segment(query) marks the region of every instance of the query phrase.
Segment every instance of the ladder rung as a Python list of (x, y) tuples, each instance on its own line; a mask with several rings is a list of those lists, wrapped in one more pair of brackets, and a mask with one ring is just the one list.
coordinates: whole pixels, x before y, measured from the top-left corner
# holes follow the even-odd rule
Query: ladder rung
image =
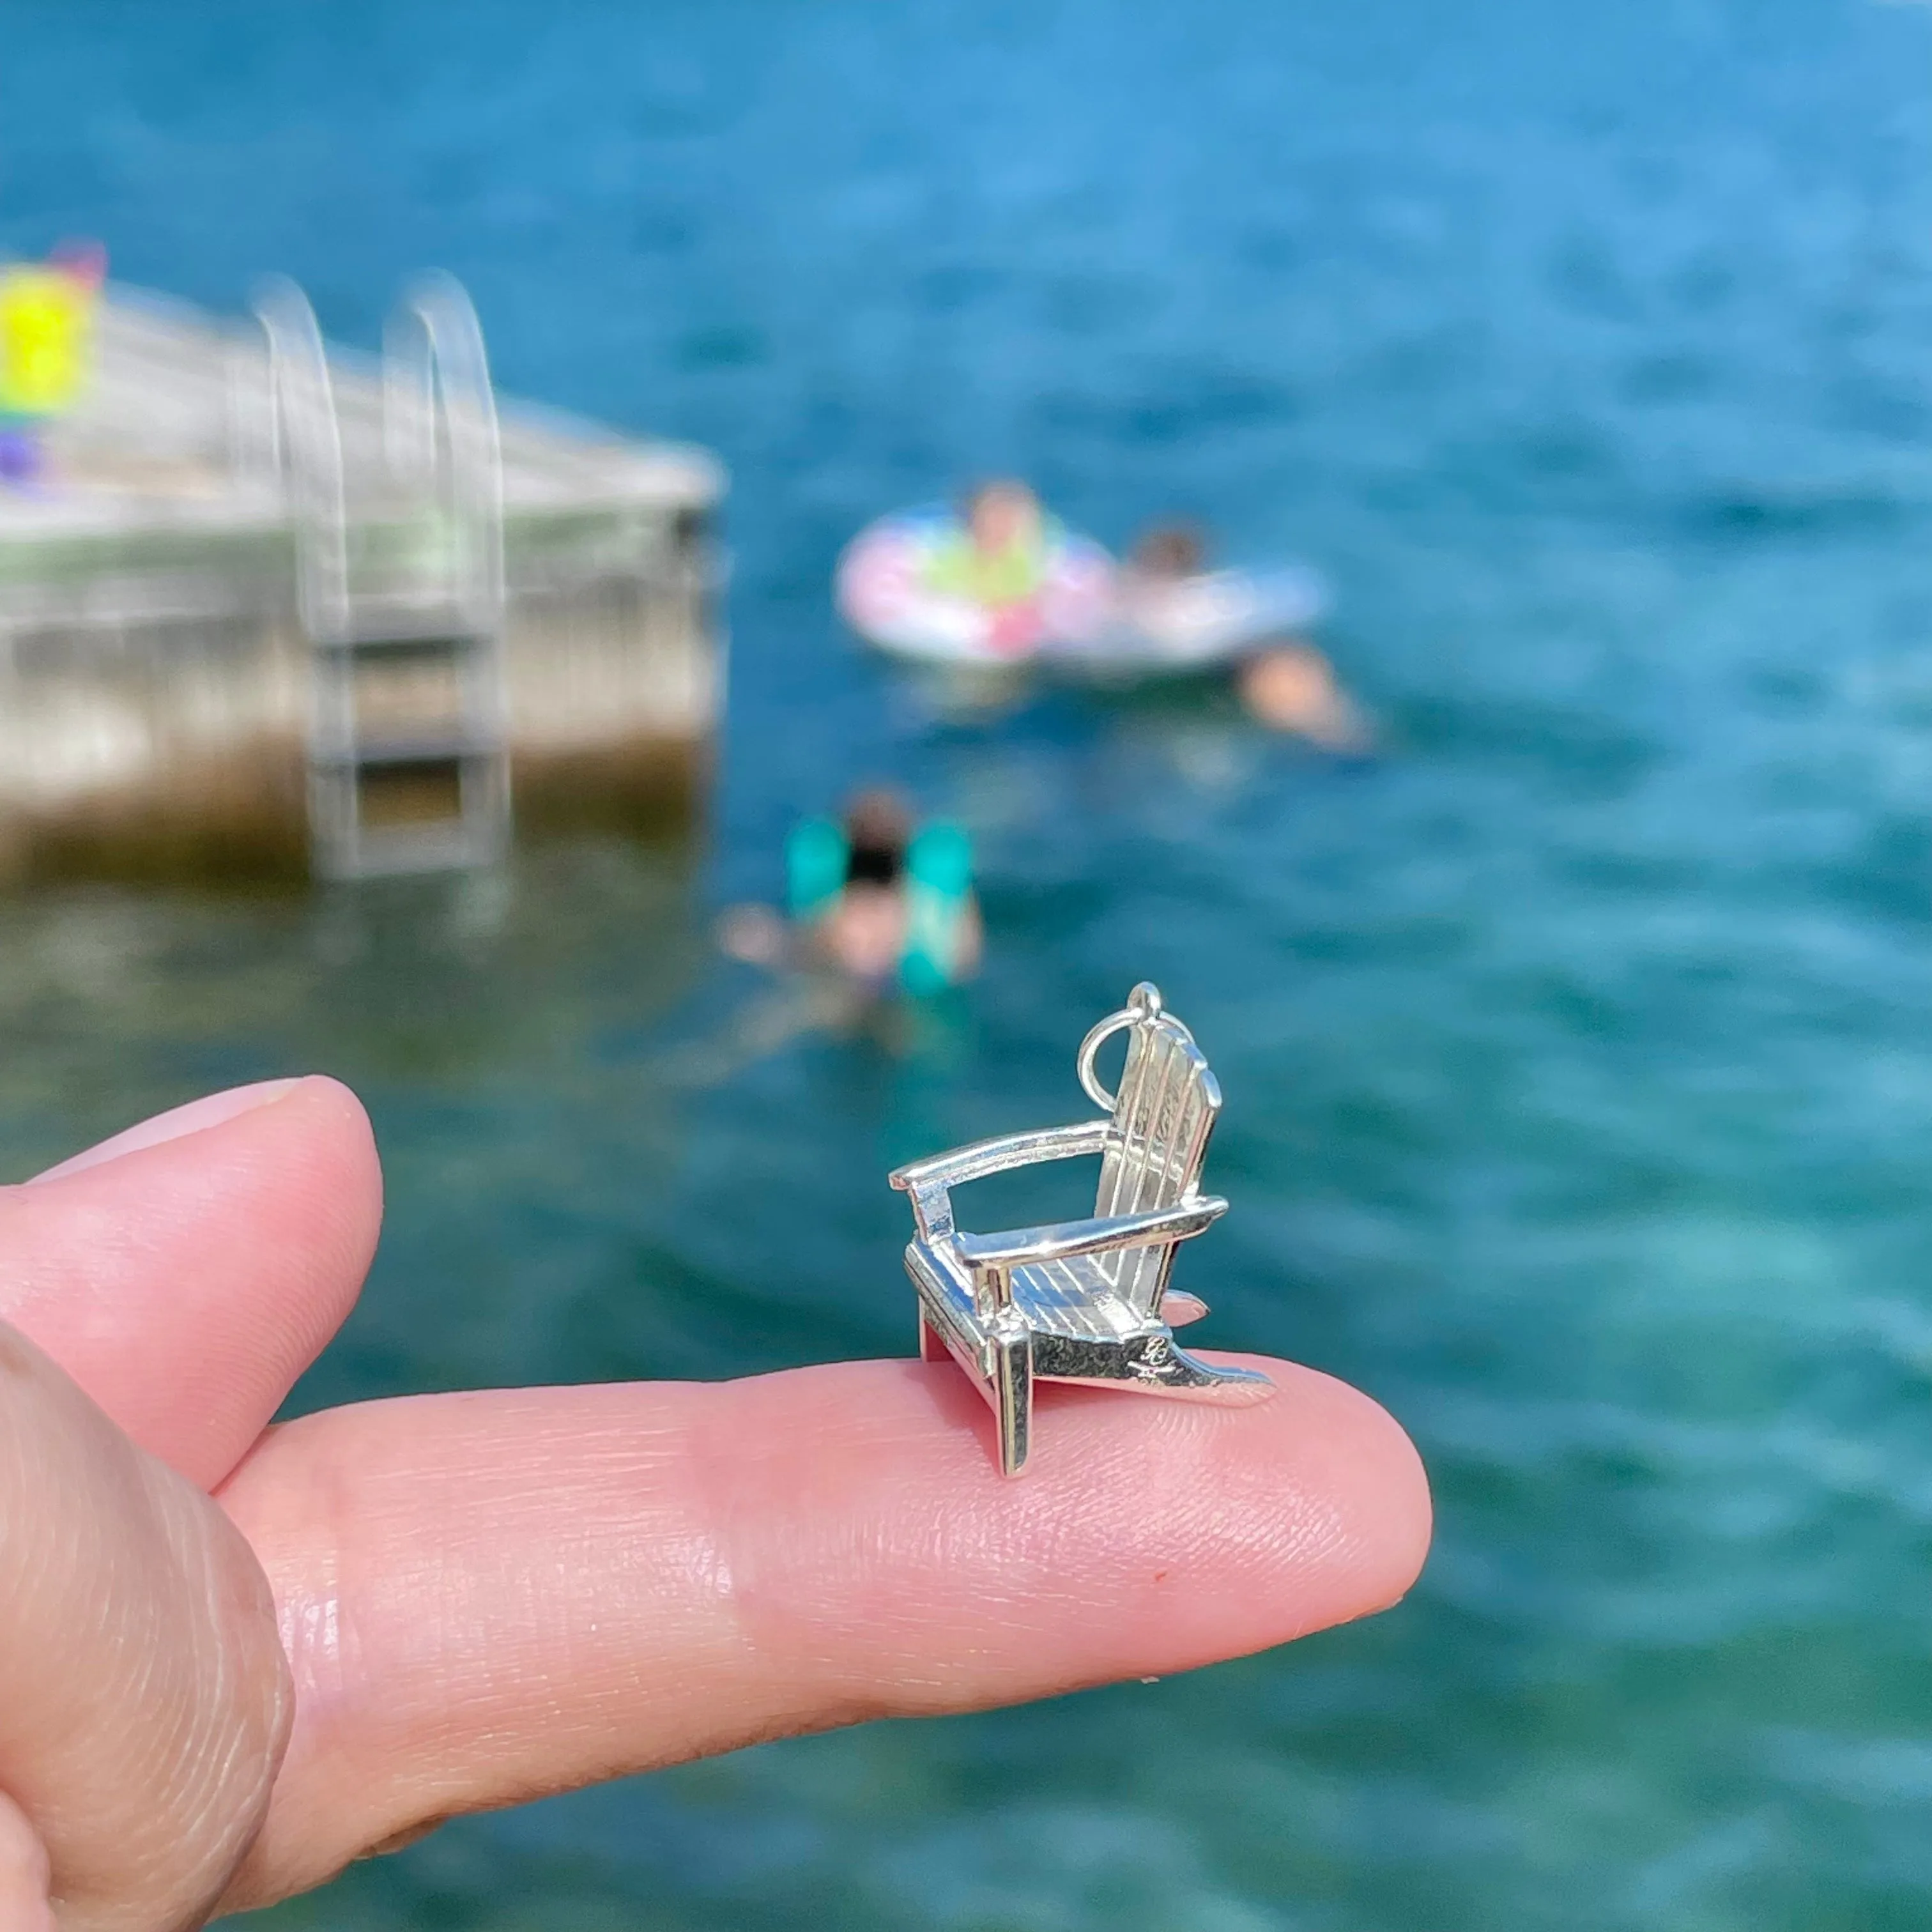
[(502, 758), (504, 748), (501, 740), (453, 732), (364, 736), (350, 746), (316, 748), (311, 752), (311, 762), (319, 768), (350, 769), (442, 764)]
[(319, 649), (333, 651), (374, 649), (444, 641), (471, 643), (487, 642), (492, 634), (489, 626), (479, 626), (472, 610), (445, 602), (422, 604), (365, 599), (358, 602), (345, 627), (316, 636), (314, 640)]
[(467, 652), (487, 649), (498, 641), (493, 634), (466, 624), (453, 623), (409, 628), (388, 626), (315, 639), (314, 649), (328, 659), (344, 659), (364, 654), (376, 655), (389, 652), (414, 652), (439, 647)]
[(454, 869), (486, 863), (499, 856), (505, 848), (507, 826), (481, 834), (459, 820), (422, 826), (362, 830), (351, 851), (332, 854), (326, 868), (337, 877), (364, 877)]

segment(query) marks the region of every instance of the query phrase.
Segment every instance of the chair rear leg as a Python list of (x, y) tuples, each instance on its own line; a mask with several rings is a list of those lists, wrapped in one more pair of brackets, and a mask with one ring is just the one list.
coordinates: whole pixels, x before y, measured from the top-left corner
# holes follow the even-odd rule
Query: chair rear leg
[(1033, 1388), (1032, 1339), (1030, 1331), (1017, 1323), (1011, 1329), (996, 1330), (992, 1336), (994, 1379), (992, 1390), (1001, 1470), (1009, 1478), (1021, 1474), (1029, 1454)]

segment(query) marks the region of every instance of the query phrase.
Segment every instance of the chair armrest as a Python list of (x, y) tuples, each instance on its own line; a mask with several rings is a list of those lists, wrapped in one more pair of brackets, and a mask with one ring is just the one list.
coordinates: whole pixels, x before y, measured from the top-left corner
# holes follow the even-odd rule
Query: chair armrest
[(955, 1252), (976, 1274), (1006, 1274), (1014, 1268), (1191, 1238), (1203, 1232), (1228, 1208), (1228, 1202), (1219, 1197), (1204, 1196), (1168, 1208), (1012, 1231), (989, 1235), (955, 1234), (952, 1244)]
[(948, 1190), (950, 1186), (1025, 1164), (1102, 1152), (1112, 1124), (1105, 1118), (1066, 1127), (1031, 1131), (998, 1137), (910, 1163), (889, 1175), (890, 1185), (910, 1193), (915, 1220), (920, 1236), (929, 1239), (949, 1238), (954, 1228)]
[(1112, 1122), (1104, 1117), (1066, 1126), (1024, 1132), (998, 1137), (910, 1162), (890, 1174), (889, 1183), (895, 1189), (914, 1192), (935, 1184), (946, 1187), (1032, 1162), (1102, 1152)]

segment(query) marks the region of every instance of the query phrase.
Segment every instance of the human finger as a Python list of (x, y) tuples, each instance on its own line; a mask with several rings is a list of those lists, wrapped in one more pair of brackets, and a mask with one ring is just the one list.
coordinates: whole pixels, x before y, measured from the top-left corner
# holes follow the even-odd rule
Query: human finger
[(138, 1126), (23, 1186), (0, 1189), (0, 1318), (15, 1324), (58, 1361), (136, 1441), (206, 1488), (230, 1471), (352, 1307), (372, 1255), (381, 1214), (380, 1174), (367, 1116), (346, 1088), (319, 1076), (217, 1095)]
[(299, 1083), (297, 1078), (280, 1078), (244, 1084), (205, 1095), (134, 1124), (33, 1175), (26, 1185), (40, 1185), (107, 1163), (126, 1154), (160, 1144), (214, 1126), (277, 1100)]
[(0, 1924), (15, 1932), (56, 1932), (50, 1898), (51, 1868), (46, 1850), (30, 1820), (4, 1793), (0, 1793)]
[(292, 1702), (268, 1586), (242, 1536), (206, 1494), (135, 1446), (56, 1365), (16, 1331), (0, 1324), (0, 1922), (10, 1932), (170, 1932), (203, 1922), (262, 1820)]
[(222, 1492), (273, 1582), (298, 1689), (297, 1726), (264, 1832), (230, 1902), (252, 1905), (319, 1882), (350, 1858), (443, 1818), (768, 1738), (878, 1716), (979, 1708), (1126, 1676), (1168, 1673), (1269, 1646), (1390, 1604), (1414, 1579), (1429, 1534), (1426, 1484), (1407, 1438), (1367, 1397), (1315, 1372), (1270, 1362), (1275, 1399), (1240, 1410), (1042, 1388), (1034, 1461), (1023, 1482), (1004, 1481), (991, 1466), (984, 1407), (950, 1366), (874, 1361), (800, 1370), (736, 1383), (542, 1390), (409, 1399), (320, 1414), (274, 1431)]

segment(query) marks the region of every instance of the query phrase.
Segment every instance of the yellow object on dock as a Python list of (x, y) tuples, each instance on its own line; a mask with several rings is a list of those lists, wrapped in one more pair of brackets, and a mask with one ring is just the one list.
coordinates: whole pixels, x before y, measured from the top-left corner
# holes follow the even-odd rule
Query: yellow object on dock
[(16, 266), (0, 269), (0, 416), (34, 418), (56, 415), (74, 403), (86, 378), (96, 290), (89, 284), (56, 266)]

